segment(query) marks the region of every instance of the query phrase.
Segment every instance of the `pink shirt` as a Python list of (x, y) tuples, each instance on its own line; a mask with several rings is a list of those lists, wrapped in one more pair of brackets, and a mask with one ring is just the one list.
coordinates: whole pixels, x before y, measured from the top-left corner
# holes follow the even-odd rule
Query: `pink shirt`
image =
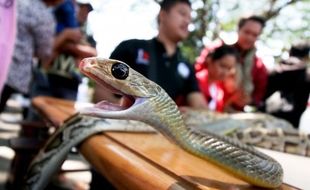
[(6, 1), (10, 3), (5, 3), (0, 5), (0, 27), (1, 31), (0, 38), (0, 94), (2, 91), (2, 89), (6, 80), (10, 62), (11, 62), (13, 51), (15, 41), (16, 33), (16, 2), (17, 1), (14, 0), (10, 1)]

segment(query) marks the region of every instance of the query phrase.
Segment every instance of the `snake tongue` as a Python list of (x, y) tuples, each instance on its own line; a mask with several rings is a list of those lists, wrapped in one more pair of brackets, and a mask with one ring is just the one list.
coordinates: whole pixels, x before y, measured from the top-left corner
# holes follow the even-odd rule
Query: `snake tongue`
[(102, 110), (114, 111), (118, 111), (123, 110), (122, 106), (108, 102), (109, 101), (102, 101), (100, 102), (94, 105), (96, 106), (93, 107), (101, 109)]
[(95, 104), (95, 108), (96, 108), (107, 111), (117, 111), (124, 110), (130, 107), (134, 103), (134, 99), (128, 96), (122, 96), (122, 98), (120, 100), (120, 104), (117, 104), (106, 101), (102, 101)]

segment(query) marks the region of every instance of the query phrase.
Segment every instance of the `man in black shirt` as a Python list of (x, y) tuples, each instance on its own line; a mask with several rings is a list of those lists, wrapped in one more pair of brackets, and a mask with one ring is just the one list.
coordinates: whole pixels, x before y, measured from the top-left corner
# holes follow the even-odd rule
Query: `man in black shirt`
[(134, 69), (157, 83), (179, 104), (183, 104), (182, 99), (191, 93), (199, 91), (193, 70), (192, 71), (192, 66), (188, 64), (186, 60), (182, 56), (180, 51), (177, 47), (175, 54), (168, 56), (163, 43), (160, 42), (158, 38), (154, 38), (151, 40), (130, 40), (122, 42), (119, 46), (115, 49), (110, 58), (120, 60), (125, 62), (131, 66)]
[(158, 16), (159, 30), (158, 36), (150, 40), (140, 40), (134, 39), (125, 41), (119, 44), (109, 58), (120, 60), (130, 65), (134, 69), (157, 83), (175, 100), (178, 105), (186, 105), (197, 108), (207, 108), (207, 104), (199, 90), (192, 65), (190, 65), (182, 55), (180, 50), (177, 45), (181, 41), (188, 37), (189, 32), (188, 27), (191, 21), (191, 6), (189, 0), (165, 0), (160, 3), (161, 8)]

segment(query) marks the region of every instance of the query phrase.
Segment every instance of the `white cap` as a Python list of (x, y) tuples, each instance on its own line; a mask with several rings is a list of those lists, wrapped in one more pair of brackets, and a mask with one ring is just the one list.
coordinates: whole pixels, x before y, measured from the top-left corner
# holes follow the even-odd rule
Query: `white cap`
[(87, 6), (90, 12), (91, 11), (93, 10), (93, 7), (90, 0), (76, 0), (76, 2), (78, 5)]
[(77, 3), (82, 4), (90, 4), (92, 3), (88, 0), (76, 0)]

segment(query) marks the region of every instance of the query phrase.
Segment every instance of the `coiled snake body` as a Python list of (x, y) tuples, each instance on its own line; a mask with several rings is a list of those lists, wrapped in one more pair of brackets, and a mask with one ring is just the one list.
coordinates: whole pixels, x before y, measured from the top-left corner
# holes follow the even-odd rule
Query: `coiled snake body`
[(57, 171), (71, 147), (78, 144), (87, 137), (98, 132), (109, 130), (110, 122), (100, 118), (104, 118), (141, 121), (152, 126), (167, 138), (190, 153), (212, 162), (222, 167), (254, 185), (273, 188), (281, 185), (283, 176), (283, 171), (281, 165), (273, 159), (266, 155), (237, 141), (208, 132), (200, 132), (186, 125), (183, 118), (174, 102), (161, 87), (141, 75), (122, 62), (114, 60), (95, 58), (87, 58), (82, 61), (80, 65), (80, 70), (86, 75), (93, 79), (98, 83), (123, 96), (120, 107), (106, 102), (100, 102), (93, 107), (81, 110), (79, 114), (67, 121), (64, 126), (58, 129), (31, 164), (26, 182), (26, 189), (43, 189), (46, 185), (51, 175)]

